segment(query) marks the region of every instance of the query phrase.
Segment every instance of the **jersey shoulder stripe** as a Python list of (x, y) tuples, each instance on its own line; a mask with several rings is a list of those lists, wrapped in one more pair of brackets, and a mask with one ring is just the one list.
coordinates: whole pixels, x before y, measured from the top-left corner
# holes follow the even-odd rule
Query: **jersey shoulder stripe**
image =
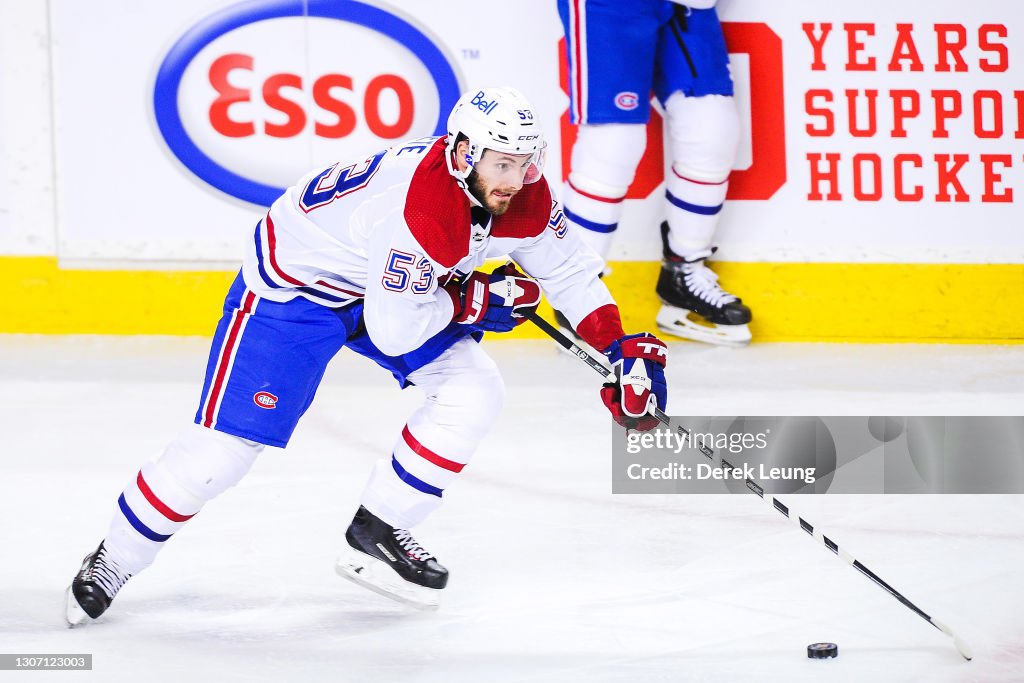
[(429, 258), (446, 269), (451, 269), (469, 254), (470, 236), (470, 207), (465, 195), (449, 172), (445, 160), (445, 137), (436, 141), (417, 167), (411, 179), (404, 208), (404, 218), (412, 235), (423, 248)]
[(548, 226), (553, 208), (551, 192), (545, 179), (541, 178), (538, 182), (524, 185), (518, 193), (513, 197), (505, 214), (495, 217), (492, 223), (492, 236), (498, 238), (530, 239), (541, 235)]

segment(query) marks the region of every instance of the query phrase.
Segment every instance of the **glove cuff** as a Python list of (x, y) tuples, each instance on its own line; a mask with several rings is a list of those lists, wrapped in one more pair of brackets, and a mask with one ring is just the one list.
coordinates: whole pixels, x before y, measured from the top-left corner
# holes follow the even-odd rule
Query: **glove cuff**
[(577, 333), (591, 346), (606, 353), (610, 346), (617, 340), (624, 337), (625, 333), (622, 327), (619, 310), (615, 304), (607, 304), (596, 309), (586, 316), (576, 327)]

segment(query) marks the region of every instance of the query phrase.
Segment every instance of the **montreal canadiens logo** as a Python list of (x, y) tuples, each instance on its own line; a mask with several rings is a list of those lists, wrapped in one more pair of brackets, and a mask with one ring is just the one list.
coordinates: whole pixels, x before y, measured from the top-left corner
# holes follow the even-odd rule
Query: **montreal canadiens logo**
[(389, 146), (397, 139), (445, 134), (447, 113), (461, 94), (460, 80), (438, 42), (404, 18), (358, 0), (251, 0), (224, 8), (198, 22), (181, 36), (163, 59), (155, 78), (152, 102), (157, 128), (173, 155), (193, 175), (225, 193), (256, 205), (269, 206), (285, 188), (318, 164), (359, 155)]
[(256, 405), (262, 408), (268, 409), (272, 409), (276, 408), (278, 397), (266, 391), (260, 391), (254, 395), (253, 399)]
[(627, 111), (636, 109), (639, 103), (639, 97), (637, 93), (625, 91), (616, 95), (615, 100), (616, 107), (622, 110), (627, 110)]

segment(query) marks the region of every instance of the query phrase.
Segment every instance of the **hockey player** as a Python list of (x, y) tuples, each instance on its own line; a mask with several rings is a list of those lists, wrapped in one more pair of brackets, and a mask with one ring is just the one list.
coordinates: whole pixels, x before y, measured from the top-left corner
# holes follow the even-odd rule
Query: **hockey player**
[(666, 183), (666, 221), (661, 226), (663, 261), (656, 291), (663, 305), (657, 316), (657, 327), (671, 334), (710, 343), (736, 345), (749, 343), (751, 312), (739, 298), (723, 290), (705, 261), (714, 253), (713, 238), (738, 147), (739, 119), (735, 105), (727, 51), (713, 0), (633, 0), (557, 0), (565, 31), (569, 68), (571, 121), (581, 126), (572, 152), (571, 172), (562, 195), (566, 219), (602, 257), (607, 257), (610, 243), (622, 215), (623, 201), (645, 149), (652, 89), (664, 109), (672, 164)]
[[(100, 617), (127, 580), (151, 564), (159, 550), (204, 504), (239, 481), (266, 445), (285, 447), (301, 415), (309, 406), (329, 360), (344, 346), (388, 369), (403, 387), (416, 385), (426, 400), (409, 418), (388, 458), (376, 463), (346, 535), (338, 573), (385, 595), (420, 606), (435, 606), (449, 573), (408, 531), (440, 506), (443, 492), (464, 468), (500, 411), (504, 387), (496, 366), (477, 342), (483, 332), (510, 332), (538, 304), (542, 289), (593, 346), (604, 351), (617, 370), (617, 380), (601, 388), (601, 398), (618, 422), (643, 430), (658, 424), (647, 410), (666, 403), (666, 346), (651, 334), (624, 334), (616, 305), (599, 278), (602, 260), (565, 229), (562, 211), (542, 176), (545, 142), (532, 107), (518, 92), (507, 88), (485, 88), (464, 94), (450, 113), (447, 137), (414, 139), (353, 163), (338, 163), (310, 173), (286, 191), (257, 225), (240, 273), (229, 291), (213, 341), (195, 424), (134, 476), (118, 500), (105, 539), (85, 560), (67, 592), (66, 617), (72, 626)], [(484, 259), (510, 255), (532, 278), (509, 266), (481, 273)]]

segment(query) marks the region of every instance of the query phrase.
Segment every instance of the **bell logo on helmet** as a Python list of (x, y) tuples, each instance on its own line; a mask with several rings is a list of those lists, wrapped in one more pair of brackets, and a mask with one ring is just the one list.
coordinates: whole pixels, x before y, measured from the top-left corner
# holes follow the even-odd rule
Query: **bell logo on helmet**
[(393, 144), (399, 138), (445, 134), (446, 117), (461, 93), (460, 79), (444, 46), (404, 16), (360, 0), (248, 0), (217, 10), (189, 27), (165, 55), (154, 81), (152, 104), (158, 131), (170, 152), (194, 176), (230, 196), (267, 207), (297, 178), (309, 170), (310, 157), (344, 159)]
[(484, 99), (485, 94), (484, 91), (479, 91), (470, 102), (470, 104), (474, 105), (479, 109), (486, 114), (490, 114), (497, 106), (498, 102), (496, 100), (489, 102)]

